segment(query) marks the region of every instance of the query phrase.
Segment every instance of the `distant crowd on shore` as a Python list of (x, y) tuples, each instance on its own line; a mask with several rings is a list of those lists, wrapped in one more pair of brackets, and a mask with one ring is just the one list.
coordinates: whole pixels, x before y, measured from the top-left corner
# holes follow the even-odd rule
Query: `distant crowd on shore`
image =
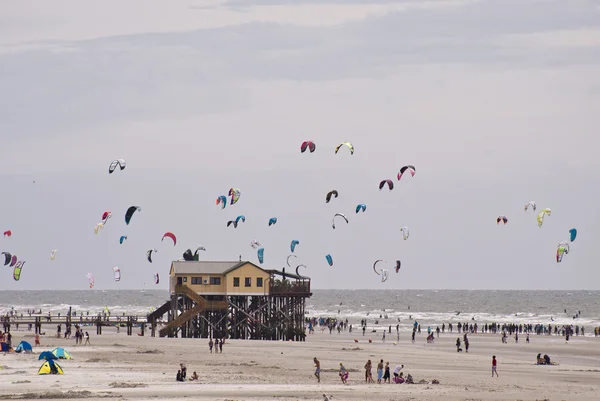
[[(455, 328), (458, 333), (485, 334), (502, 334), (504, 338), (507, 336), (517, 336), (518, 343), (518, 334), (553, 335), (566, 337), (579, 336), (585, 336), (585, 327), (582, 325), (535, 324), (499, 323), (488, 323), (480, 324), (476, 322), (455, 323), (444, 323), (440, 326), (436, 326), (434, 330), (431, 325), (427, 327), (428, 339), (432, 338), (434, 333), (438, 336), (445, 333), (453, 333)], [(308, 334), (313, 334), (317, 326), (322, 331), (329, 330), (329, 334), (345, 332), (353, 333), (354, 328), (353, 324), (350, 324), (347, 319), (342, 320), (334, 317), (309, 318), (304, 319), (308, 330)], [(379, 326), (379, 320), (375, 319), (373, 323), (377, 328), (371, 329), (371, 333), (382, 333), (382, 339), (384, 342), (387, 334), (392, 334), (393, 325)], [(412, 338), (414, 340), (415, 334), (421, 334), (421, 326), (416, 319), (413, 323)], [(360, 322), (360, 329), (364, 337), (366, 335), (368, 320), (363, 318)], [(395, 331), (397, 339), (399, 339), (400, 333), (400, 323), (395, 324)], [(600, 327), (594, 327), (593, 332), (595, 337), (600, 336)]]

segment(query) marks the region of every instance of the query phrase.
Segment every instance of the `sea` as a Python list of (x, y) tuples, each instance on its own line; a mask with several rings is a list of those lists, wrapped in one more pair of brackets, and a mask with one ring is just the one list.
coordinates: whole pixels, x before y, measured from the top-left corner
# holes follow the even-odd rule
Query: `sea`
[[(586, 333), (593, 333), (593, 327), (600, 327), (600, 291), (512, 291), (490, 290), (313, 290), (313, 294), (306, 302), (306, 317), (346, 319), (353, 325), (366, 318), (368, 327), (399, 326), (402, 331), (410, 331), (415, 320), (423, 327), (435, 327), (450, 323), (495, 323), (577, 325), (586, 327)], [(87, 312), (91, 315), (96, 315), (107, 307), (112, 315), (146, 315), (166, 302), (170, 298), (167, 290), (83, 290), (61, 291), (56, 290), (34, 291), (16, 291), (0, 291), (0, 314), (5, 315), (11, 312), (24, 315), (30, 310), (47, 314), (66, 314), (70, 307), (78, 314)]]

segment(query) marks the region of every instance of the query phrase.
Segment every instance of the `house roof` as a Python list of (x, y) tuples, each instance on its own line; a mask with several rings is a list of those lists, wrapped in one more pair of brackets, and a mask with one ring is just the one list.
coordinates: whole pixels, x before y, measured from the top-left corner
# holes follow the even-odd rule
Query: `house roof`
[(226, 274), (246, 264), (250, 264), (259, 269), (264, 270), (248, 261), (184, 261), (180, 260), (172, 262), (172, 268), (175, 274)]

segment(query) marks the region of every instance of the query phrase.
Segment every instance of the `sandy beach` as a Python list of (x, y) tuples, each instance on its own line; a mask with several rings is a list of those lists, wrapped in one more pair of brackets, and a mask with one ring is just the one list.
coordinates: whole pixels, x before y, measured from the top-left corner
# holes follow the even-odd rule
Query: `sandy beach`
[[(510, 338), (508, 344), (501, 344), (500, 335), (470, 335), (470, 353), (456, 353), (455, 344), (458, 333), (441, 335), (433, 344), (426, 344), (426, 334), (419, 335), (413, 345), (408, 333), (401, 333), (400, 341), (396, 345), (388, 338), (385, 342), (373, 333), (364, 337), (358, 333), (331, 334), (318, 330), (304, 343), (230, 340), (225, 343), (222, 354), (209, 353), (207, 339), (174, 339), (131, 336), (106, 330), (102, 336), (91, 335), (91, 346), (74, 346), (74, 339), (70, 340), (42, 337), (42, 348), (34, 348), (34, 354), (0, 354), (0, 399), (90, 399), (113, 398), (132, 400), (156, 399), (175, 400), (186, 398), (206, 400), (323, 400), (324, 393), (336, 400), (592, 400), (600, 399), (600, 339), (591, 337), (575, 337), (567, 344), (562, 336), (531, 336), (531, 344), (526, 344), (524, 335), (517, 344)], [(392, 368), (398, 364), (405, 364), (404, 372), (412, 375), (416, 383), (424, 379), (425, 384), (365, 384), (363, 366), (369, 358), (374, 362), (373, 376), (376, 380), (376, 365), (379, 360), (389, 361)], [(59, 360), (65, 375), (37, 375), (39, 352), (52, 349), (57, 346), (65, 347), (73, 356), (73, 360)], [(180, 383), (174, 379), (181, 362), (187, 365), (189, 377), (195, 370), (200, 377), (200, 381)], [(533, 363), (538, 352), (549, 354), (558, 366), (537, 366)], [(339, 361), (344, 363), (350, 374), (348, 386), (342, 384), (337, 373)], [(315, 355), (322, 362), (321, 384), (317, 383), (312, 359)], [(491, 355), (497, 355), (499, 378), (491, 378)], [(24, 339), (33, 343), (31, 333), (14, 332), (14, 345)], [(434, 379), (439, 380), (440, 384), (428, 384)]]

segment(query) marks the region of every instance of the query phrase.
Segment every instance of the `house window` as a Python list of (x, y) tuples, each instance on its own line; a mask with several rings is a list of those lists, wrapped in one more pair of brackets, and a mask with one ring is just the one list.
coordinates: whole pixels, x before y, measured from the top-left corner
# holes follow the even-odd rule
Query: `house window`
[(235, 287), (239, 287), (240, 285), (240, 278), (238, 277), (234, 277), (233, 280), (233, 286)]
[(263, 287), (263, 278), (259, 277), (256, 280), (256, 286), (259, 287)]
[(198, 285), (202, 284), (202, 277), (192, 277), (192, 285)]
[(251, 279), (250, 277), (246, 277), (245, 280), (245, 287), (251, 287)]
[(220, 285), (221, 283), (221, 278), (219, 277), (210, 277), (210, 284), (213, 285)]
[(187, 282), (187, 277), (183, 277), (183, 282)]

